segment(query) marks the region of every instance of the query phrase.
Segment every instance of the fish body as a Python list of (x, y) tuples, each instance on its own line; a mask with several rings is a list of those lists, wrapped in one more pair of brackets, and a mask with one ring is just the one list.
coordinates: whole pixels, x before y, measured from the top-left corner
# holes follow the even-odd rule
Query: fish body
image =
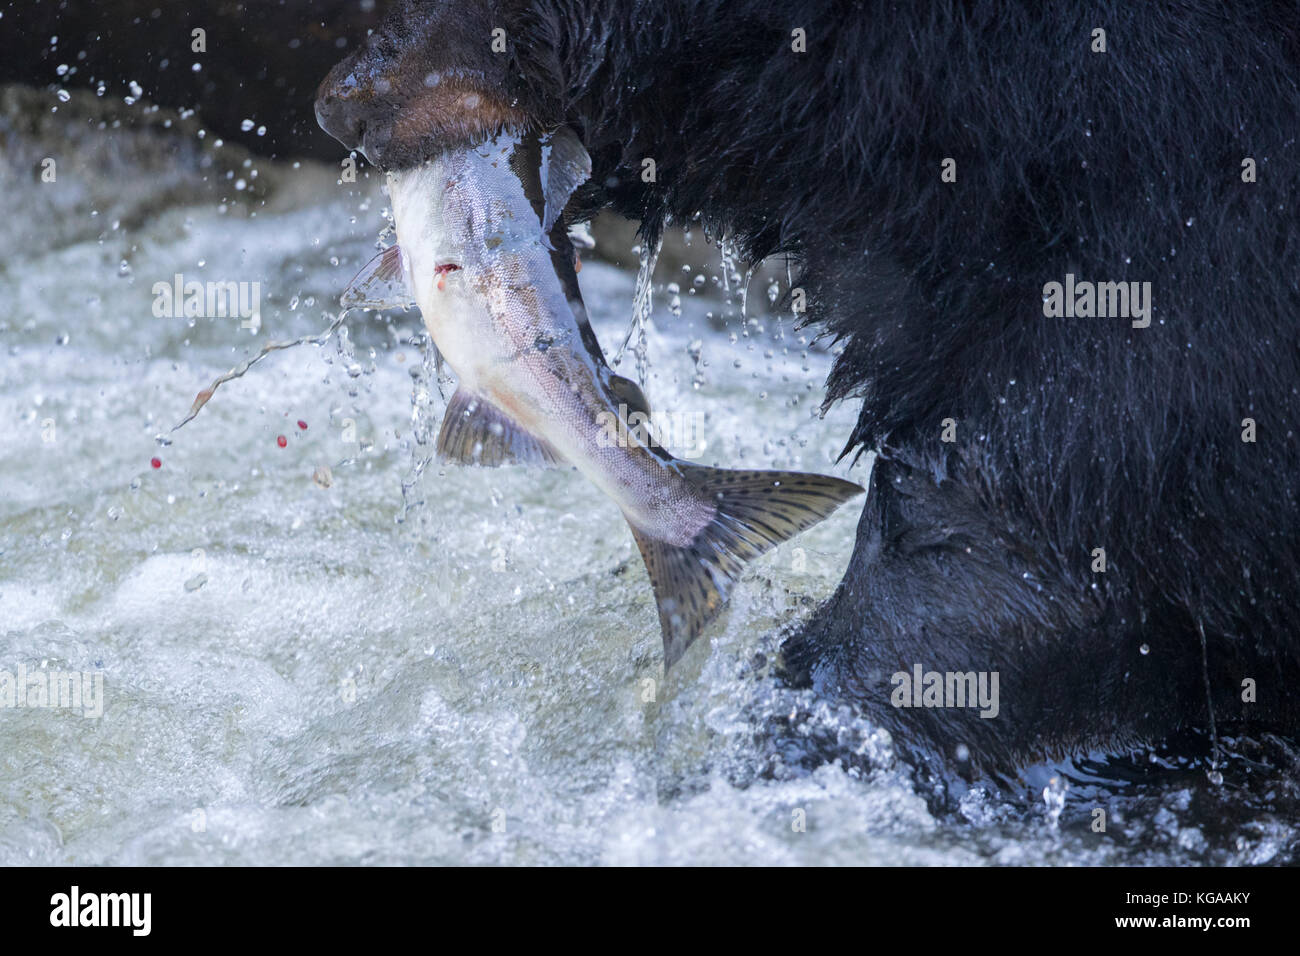
[(629, 409), (645, 406), (639, 388), (609, 372), (587, 320), (558, 214), (590, 164), (576, 140), (504, 136), (472, 149), (447, 153), (419, 167), (389, 174), (388, 185), (405, 281), (440, 352), (459, 378), (439, 440), (440, 453), (465, 463), (494, 464), (507, 460), (569, 463), (619, 505), (641, 550), (656, 594), (668, 665), (676, 661), (722, 606), (744, 563), (819, 520), (863, 489), (838, 478), (790, 472), (720, 470), (676, 459), (639, 429), (626, 427)]

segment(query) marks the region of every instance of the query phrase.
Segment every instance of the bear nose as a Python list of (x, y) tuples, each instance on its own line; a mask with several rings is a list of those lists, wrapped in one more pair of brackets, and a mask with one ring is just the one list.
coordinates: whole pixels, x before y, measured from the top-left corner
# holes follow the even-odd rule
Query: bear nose
[(315, 112), (318, 123), (322, 129), (350, 151), (360, 147), (364, 130), (363, 107), (358, 94), (360, 87), (353, 73), (337, 79), (332, 72), (321, 85), (315, 104)]
[(394, 107), (391, 82), (386, 74), (366, 69), (366, 65), (350, 58), (337, 65), (321, 84), (315, 104), (316, 116), (320, 127), (350, 150), (360, 150), (372, 164), (380, 165), (382, 155), (391, 137)]

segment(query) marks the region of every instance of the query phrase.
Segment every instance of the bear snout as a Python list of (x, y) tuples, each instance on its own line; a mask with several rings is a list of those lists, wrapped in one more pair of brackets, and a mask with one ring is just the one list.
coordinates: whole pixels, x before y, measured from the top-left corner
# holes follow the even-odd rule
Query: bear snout
[(487, 41), (491, 34), (489, 11), (473, 0), (444, 5), (397, 4), (382, 29), (368, 38), (355, 53), (334, 66), (319, 88), (314, 108), (319, 126), (350, 150), (360, 150), (372, 164), (391, 170), (412, 167), (446, 150), (478, 144), (507, 128), (527, 126), (528, 116), (513, 105), (515, 98), (506, 91), (506, 57), (492, 53)]
[(366, 114), (374, 110), (373, 88), (361, 79), (349, 59), (336, 65), (320, 86), (315, 103), (315, 113), (319, 126), (349, 150), (361, 149), (366, 123)]

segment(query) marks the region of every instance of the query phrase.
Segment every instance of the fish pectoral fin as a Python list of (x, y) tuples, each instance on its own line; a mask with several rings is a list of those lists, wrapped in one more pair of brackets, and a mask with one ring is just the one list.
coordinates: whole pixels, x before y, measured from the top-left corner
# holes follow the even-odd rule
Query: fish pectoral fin
[(562, 460), (548, 443), (526, 431), (488, 400), (459, 387), (449, 402), (437, 441), (437, 454), (442, 459), (466, 465), (493, 467), (512, 463), (549, 465), (563, 464)]
[(368, 262), (349, 284), (339, 300), (342, 308), (372, 308), (376, 309), (407, 308), (416, 304), (406, 279), (400, 246), (394, 245), (380, 252)]
[(722, 609), (745, 564), (828, 516), (842, 503), (863, 492), (862, 486), (833, 477), (795, 472), (726, 470), (681, 463), (687, 478), (718, 510), (712, 521), (699, 531), (691, 543), (683, 547), (655, 538), (652, 534), (632, 524), (633, 534), (645, 562), (659, 610), (666, 667), (671, 667)]
[(549, 145), (550, 153), (545, 168), (543, 187), (544, 201), (542, 231), (544, 237), (549, 236), (553, 225), (560, 216), (572, 195), (592, 175), (592, 161), (584, 146), (575, 133), (567, 127), (561, 127), (543, 141), (543, 146)]

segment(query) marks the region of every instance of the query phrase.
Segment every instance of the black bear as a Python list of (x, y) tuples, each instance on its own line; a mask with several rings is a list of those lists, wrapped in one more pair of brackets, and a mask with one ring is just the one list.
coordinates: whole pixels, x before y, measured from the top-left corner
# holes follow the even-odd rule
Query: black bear
[[(1185, 730), (1300, 730), (1300, 645), (1293, 620), (1300, 591), (1300, 219), (1300, 20), (1290, 0), (1155, 3), (743, 0), (408, 0), (321, 85), (316, 114), (326, 130), (379, 165), (399, 168), (514, 126), (574, 128), (592, 155), (595, 173), (570, 204), (576, 218), (607, 206), (640, 221), (647, 238), (696, 214), (755, 260), (782, 252), (797, 256), (809, 319), (845, 345), (829, 382), (829, 399), (862, 402), (845, 454), (879, 453), (851, 564), (837, 593), (782, 649), (783, 676), (859, 706), (915, 757), (993, 775), (1039, 760), (1153, 743)], [(646, 157), (657, 163), (653, 184), (639, 176)]]

